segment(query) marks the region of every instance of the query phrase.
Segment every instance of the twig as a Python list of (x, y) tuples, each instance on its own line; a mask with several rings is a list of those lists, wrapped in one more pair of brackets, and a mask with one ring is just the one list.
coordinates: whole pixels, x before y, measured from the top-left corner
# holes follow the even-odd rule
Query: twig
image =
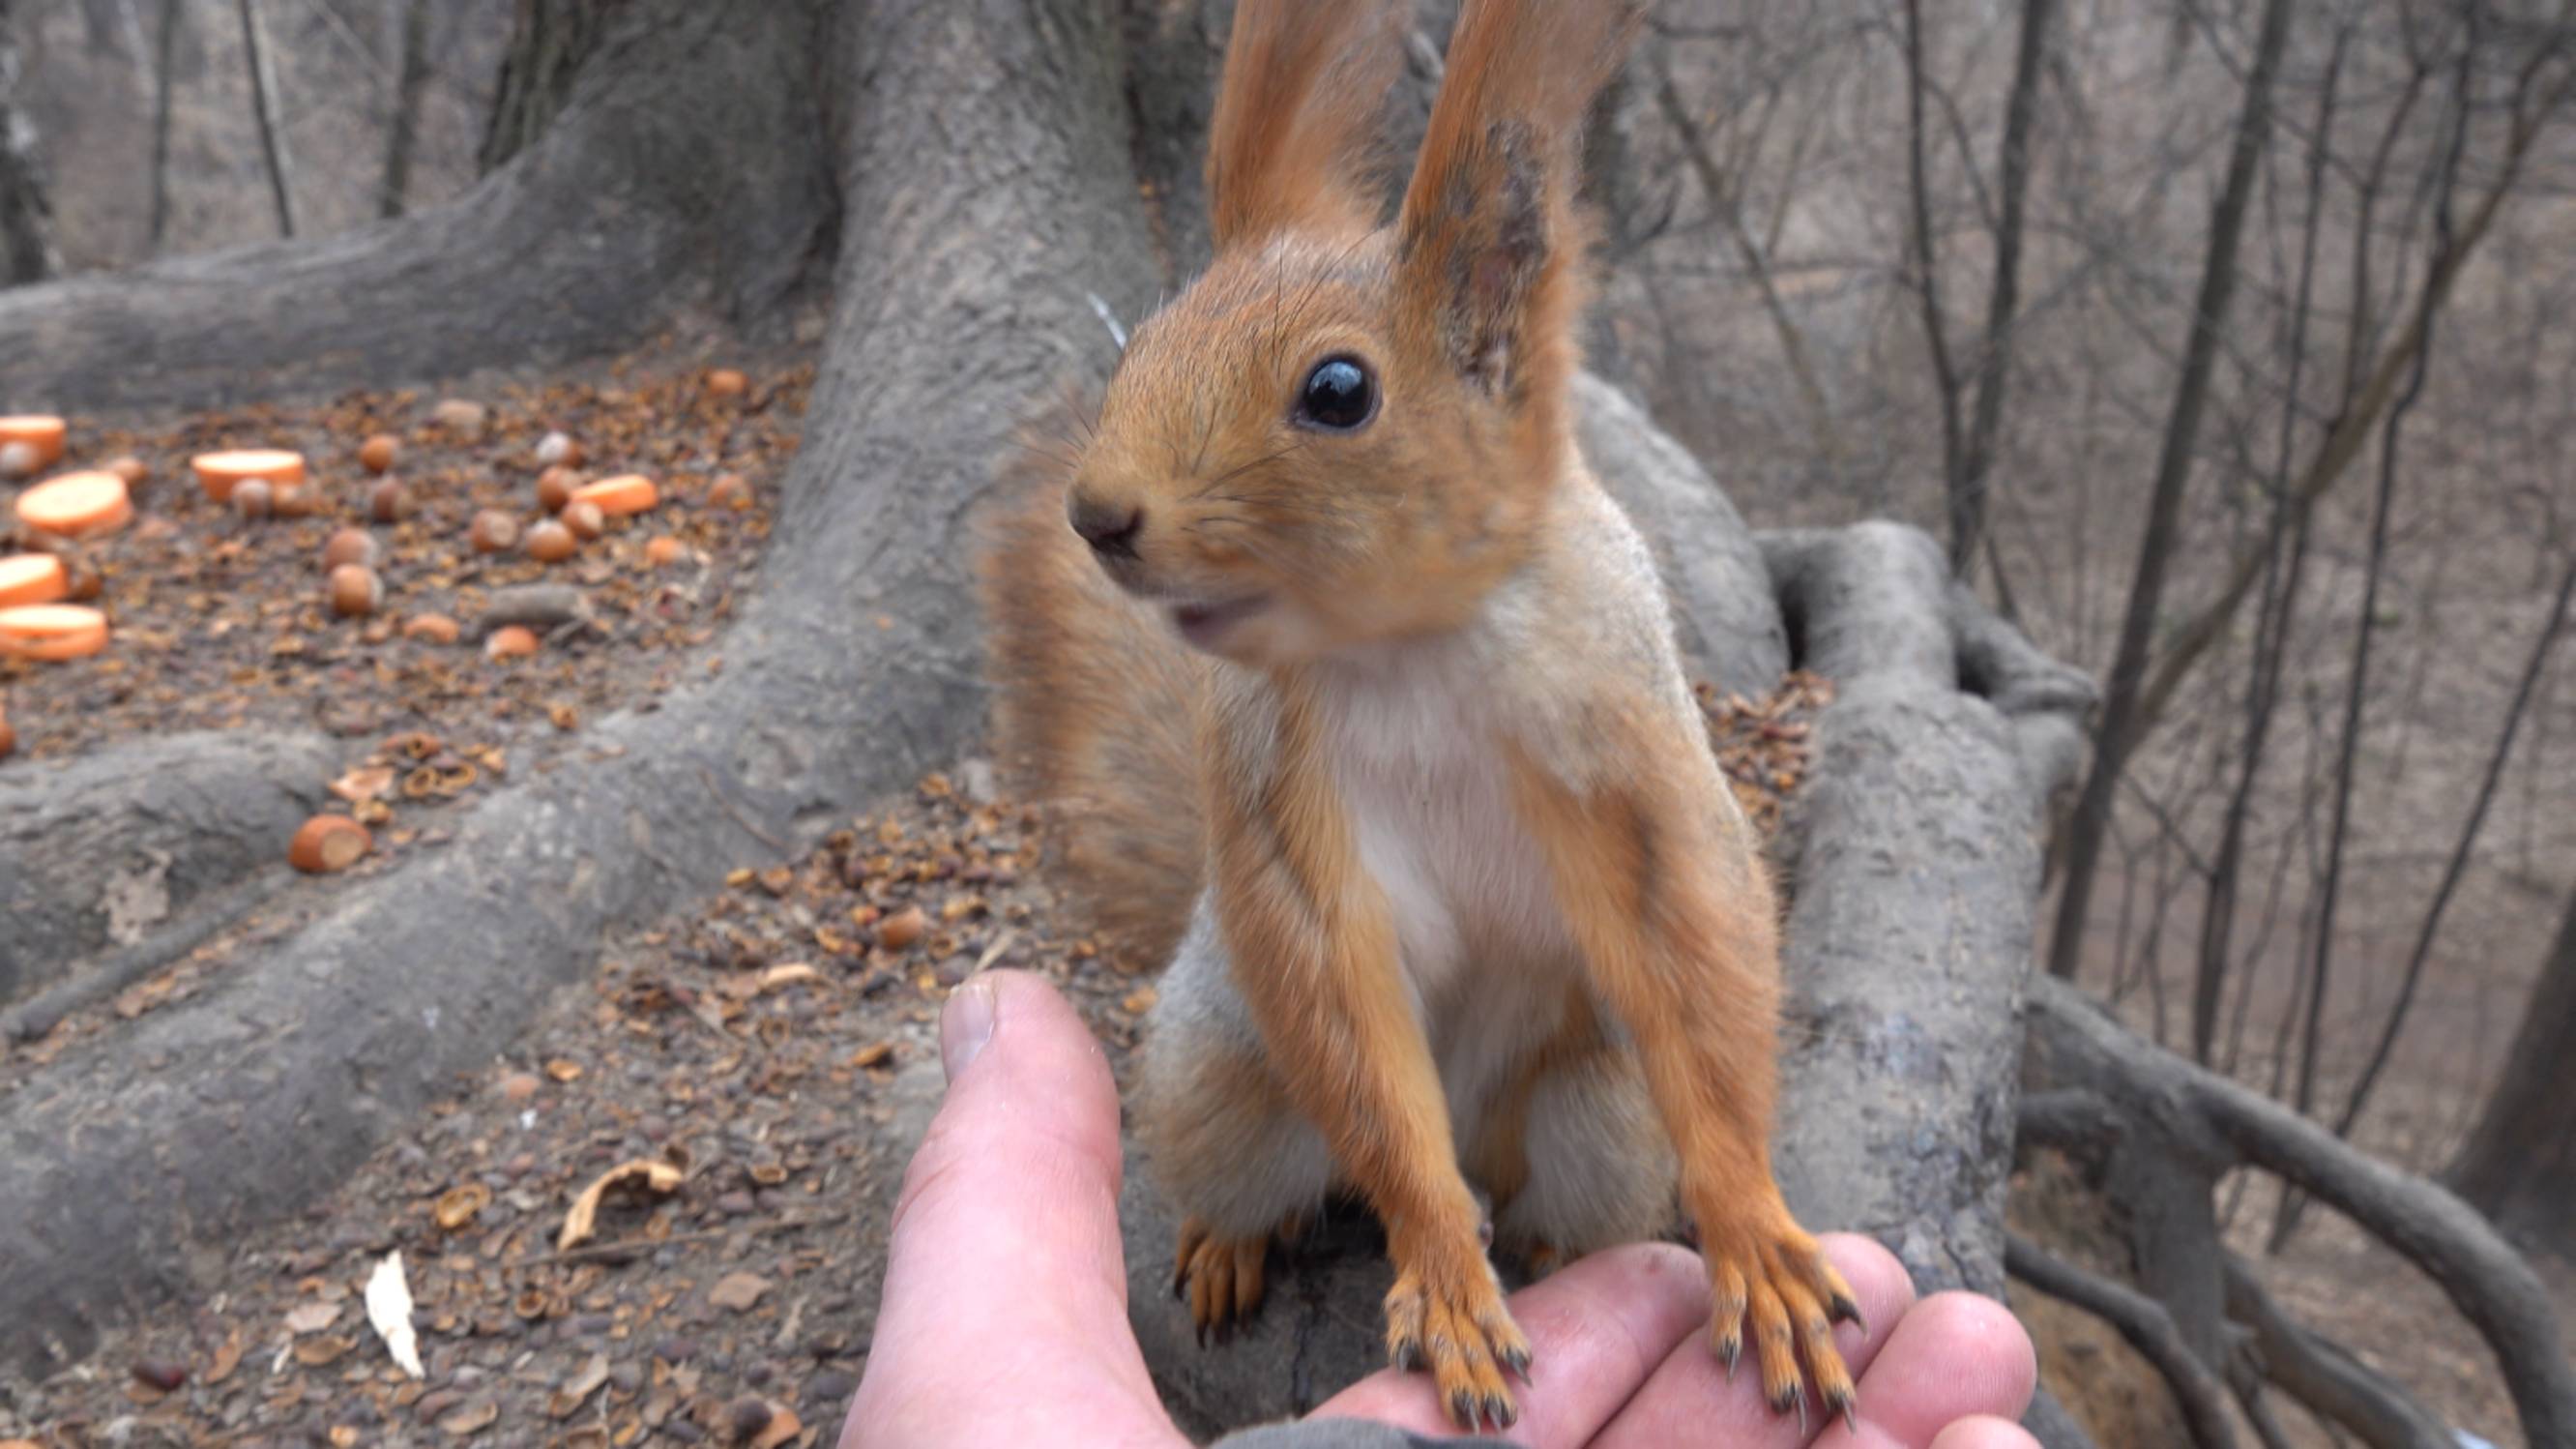
[(2226, 1390), (2211, 1368), (2190, 1351), (2163, 1305), (2134, 1290), (2057, 1260), (2019, 1235), (2006, 1234), (2006, 1270), (2042, 1292), (2076, 1306), (2111, 1325), (2159, 1370), (2171, 1387), (2199, 1449), (2233, 1449), (2236, 1439), (2225, 1409)]
[(2228, 1315), (2251, 1331), (2267, 1377), (2309, 1410), (2348, 1429), (2374, 1449), (2450, 1449), (2454, 1442), (2441, 1422), (2398, 1385), (2375, 1374), (2340, 1349), (2292, 1321), (2271, 1298), (2246, 1265), (2231, 1255), (2225, 1266)]

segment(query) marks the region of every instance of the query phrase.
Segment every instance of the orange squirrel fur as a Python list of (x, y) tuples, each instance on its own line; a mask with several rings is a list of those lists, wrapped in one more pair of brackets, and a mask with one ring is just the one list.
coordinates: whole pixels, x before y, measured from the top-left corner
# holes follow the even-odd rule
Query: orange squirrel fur
[(1640, 16), (1626, 0), (1467, 0), (1422, 149), (1394, 224), (1379, 229), (1373, 127), (1400, 60), (1395, 0), (1242, 0), (1222, 76), (1207, 160), (1216, 257), (1206, 273), (1134, 332), (1074, 458), (1031, 457), (980, 561), (998, 676), (997, 749), (1017, 782), (1064, 817), (1065, 866), (1107, 928), (1169, 963), (1139, 1061), (1132, 1120), (1161, 1185), (1184, 1212), (1176, 1277), (1203, 1329), (1257, 1307), (1268, 1245), (1336, 1190), (1357, 1191), (1383, 1221), (1397, 1277), (1386, 1301), (1390, 1359), (1426, 1368), (1462, 1426), (1517, 1416), (1505, 1375), (1531, 1366), (1483, 1247), (1485, 1190), (1496, 1244), (1539, 1265), (1665, 1230), (1677, 1205), (1696, 1229), (1713, 1288), (1712, 1345), (1731, 1367), (1749, 1335), (1773, 1407), (1851, 1412), (1854, 1386), (1831, 1336), (1852, 1295), (1783, 1203), (1769, 1166), (1778, 986), (1775, 897), (1686, 687), (1663, 593), (1641, 538), (1584, 467), (1570, 432), (1585, 235), (1572, 202), (1582, 111), (1626, 51)]

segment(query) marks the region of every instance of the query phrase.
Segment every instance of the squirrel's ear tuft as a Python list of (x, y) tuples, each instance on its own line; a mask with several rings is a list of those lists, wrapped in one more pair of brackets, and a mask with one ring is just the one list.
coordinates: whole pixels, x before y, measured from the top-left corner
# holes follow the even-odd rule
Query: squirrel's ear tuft
[(1404, 294), (1462, 377), (1508, 398), (1561, 389), (1572, 366), (1574, 317), (1583, 292), (1577, 269), (1582, 240), (1574, 209), (1580, 131), (1591, 100), (1619, 67), (1644, 16), (1637, 0), (1467, 0), (1453, 33), (1444, 77), (1398, 223)]
[(1364, 230), (1375, 224), (1381, 203), (1378, 140), (1387, 96), (1401, 66), (1400, 23), (1406, 10), (1399, 0), (1241, 0), (1235, 11), (1211, 126), (1207, 170), (1213, 242), (1218, 251), (1258, 241), (1292, 224)]

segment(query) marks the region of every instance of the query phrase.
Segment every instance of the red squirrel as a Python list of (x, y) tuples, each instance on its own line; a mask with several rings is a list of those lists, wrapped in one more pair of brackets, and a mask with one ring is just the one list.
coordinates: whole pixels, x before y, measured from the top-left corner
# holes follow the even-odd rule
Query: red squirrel
[(1640, 9), (1610, 0), (1467, 0), (1401, 210), (1383, 227), (1373, 136), (1401, 59), (1402, 6), (1390, 0), (1242, 0), (1225, 54), (1206, 167), (1215, 257), (1198, 279), (1133, 331), (1080, 446), (1012, 499), (979, 564), (994, 646), (999, 754), (1030, 793), (1061, 808), (1067, 871), (1108, 928), (1170, 960), (1145, 1027), (1130, 1116), (1156, 1179), (1183, 1214), (1175, 1276), (1202, 1331), (1250, 1313), (1262, 1298), (1266, 1250), (1337, 1191), (1363, 1197), (1383, 1224), (1395, 1278), (1384, 1304), (1390, 1361), (1426, 1369), (1461, 1427), (1518, 1417), (1507, 1375), (1531, 1369), (1484, 1240), (1537, 1269), (1688, 1220), (1713, 1286), (1712, 1346), (1731, 1369), (1749, 1337), (1771, 1406), (1851, 1414), (1855, 1390), (1831, 1327), (1859, 1315), (1851, 1291), (1786, 1207), (1769, 1163), (1779, 990), (1776, 901), (1753, 835), (1711, 752), (1648, 547), (1579, 457), (1571, 426), (1587, 231), (1574, 203), (1583, 113), (1632, 43)]

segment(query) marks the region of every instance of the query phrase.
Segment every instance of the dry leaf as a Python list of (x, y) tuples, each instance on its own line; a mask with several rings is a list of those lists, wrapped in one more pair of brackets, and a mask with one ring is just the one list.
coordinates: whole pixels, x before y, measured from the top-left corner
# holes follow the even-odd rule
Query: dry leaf
[(545, 1064), (546, 1073), (560, 1083), (570, 1083), (582, 1076), (584, 1069), (580, 1064), (566, 1059), (555, 1059)]
[(774, 966), (763, 972), (758, 979), (759, 989), (763, 992), (802, 982), (820, 983), (824, 978), (811, 964), (798, 962)]
[(608, 1380), (610, 1369), (608, 1357), (603, 1353), (594, 1353), (582, 1371), (555, 1391), (549, 1398), (549, 1412), (553, 1418), (564, 1419), (578, 1411), (584, 1402)]
[(770, 1285), (768, 1280), (753, 1274), (736, 1272), (720, 1280), (710, 1292), (709, 1301), (712, 1305), (740, 1312), (746, 1311), (755, 1306)]
[(220, 1384), (229, 1378), (237, 1368), (245, 1351), (237, 1330), (215, 1351), (207, 1372), (201, 1377), (201, 1382), (208, 1385)]
[(317, 1333), (331, 1326), (340, 1317), (340, 1304), (331, 1302), (306, 1302), (286, 1314), (285, 1325), (292, 1333), (301, 1336)]
[(439, 1198), (434, 1209), (434, 1219), (442, 1230), (455, 1231), (467, 1225), (490, 1203), (492, 1196), (489, 1188), (479, 1183), (469, 1183), (451, 1189)]
[(485, 1400), (451, 1412), (438, 1421), (438, 1427), (452, 1437), (464, 1438), (480, 1432), (498, 1420), (499, 1410), (496, 1400)]
[(685, 1177), (681, 1169), (666, 1162), (640, 1158), (615, 1166), (583, 1190), (575, 1201), (557, 1238), (557, 1251), (569, 1250), (592, 1237), (596, 1230), (595, 1219), (603, 1198), (612, 1188), (637, 1184), (655, 1193), (667, 1195), (679, 1189)]
[(847, 1065), (853, 1068), (870, 1069), (885, 1065), (893, 1055), (894, 1045), (889, 1041), (880, 1041), (860, 1049), (848, 1059)]
[(293, 1347), (292, 1355), (297, 1362), (307, 1367), (321, 1367), (328, 1366), (347, 1354), (355, 1346), (350, 1340), (336, 1335), (304, 1338)]
[(749, 1449), (775, 1449), (802, 1434), (803, 1428), (796, 1414), (790, 1409), (783, 1406), (773, 1406), (773, 1416), (769, 1424), (757, 1437), (750, 1441)]
[(399, 1250), (381, 1260), (371, 1275), (364, 1294), (368, 1318), (399, 1366), (416, 1381), (426, 1376), (418, 1351), (411, 1319), (413, 1306)]

